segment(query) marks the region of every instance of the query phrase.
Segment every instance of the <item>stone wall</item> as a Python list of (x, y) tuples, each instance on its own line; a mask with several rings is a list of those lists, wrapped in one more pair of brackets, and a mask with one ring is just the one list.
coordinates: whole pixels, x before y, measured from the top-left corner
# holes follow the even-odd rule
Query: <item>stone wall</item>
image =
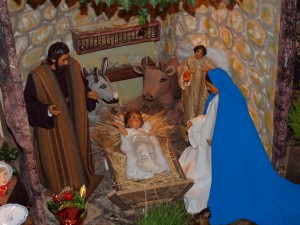
[[(138, 54), (148, 54), (156, 59), (160, 58), (164, 59), (172, 57), (180, 50), (187, 51), (192, 54), (192, 48), (185, 47), (200, 44), (210, 47), (221, 49), (228, 55), (233, 78), (247, 100), (251, 115), (259, 132), (267, 152), (270, 156), (271, 151), (273, 127), (273, 105), (275, 89), (275, 83), (277, 68), (277, 57), (280, 10), (280, 0), (245, 0), (231, 11), (226, 8), (225, 4), (221, 4), (218, 9), (201, 5), (195, 11), (193, 16), (181, 8), (177, 14), (168, 14), (163, 20), (158, 18), (161, 22), (161, 42), (146, 45), (152, 50)], [(57, 41), (64, 41), (71, 49), (71, 53), (75, 58), (92, 57), (87, 55), (79, 56), (74, 52), (70, 28), (93, 23), (100, 23), (106, 21), (120, 19), (116, 14), (109, 17), (104, 13), (96, 14), (93, 8), (88, 5), (86, 13), (82, 15), (78, 4), (69, 8), (63, 1), (55, 8), (49, 0), (34, 10), (22, 0), (20, 0), (20, 4), (16, 4), (14, 0), (7, 0), (11, 17), (11, 21), (14, 32), (17, 53), (24, 83), (28, 72), (39, 64), (41, 60), (46, 58), (48, 46)], [(139, 79), (134, 81), (138, 90), (140, 90), (141, 80)], [(118, 47), (116, 51), (110, 55), (119, 55)], [(131, 49), (135, 47), (134, 46), (121, 47)], [(127, 56), (122, 55), (120, 61)], [(126, 87), (129, 81), (124, 81)], [(116, 62), (118, 57), (114, 56)], [(122, 84), (117, 87), (122, 88)]]
[(228, 56), (232, 73), (232, 77), (241, 90), (247, 100), (250, 112), (268, 154), (271, 154), (273, 128), (273, 116), (275, 87), (277, 68), (277, 59), (280, 11), (280, 0), (271, 1), (261, 0), (244, 0), (239, 6), (235, 6), (232, 11), (228, 10), (223, 2), (217, 10), (211, 6), (207, 7), (203, 5), (196, 9), (194, 17), (182, 9), (177, 14), (169, 15), (162, 23), (163, 33), (163, 39), (160, 43), (162, 51), (158, 54), (168, 57), (178, 54), (176, 52), (188, 51), (193, 55), (193, 47), (199, 44), (220, 49), (225, 52)]
[[(48, 49), (50, 45), (57, 41), (63, 41), (69, 46), (71, 56), (75, 58), (80, 62), (82, 66), (87, 68), (100, 67), (101, 60), (104, 56), (108, 57), (110, 66), (118, 62), (118, 65), (139, 62), (143, 56), (148, 55), (152, 57), (155, 47), (154, 43), (145, 43), (133, 46), (127, 46), (81, 55), (77, 55), (74, 49), (72, 40), (71, 29), (82, 26), (119, 20), (124, 20), (118, 16), (119, 8), (114, 9), (116, 12), (102, 13), (97, 13), (89, 3), (84, 10), (77, 4), (69, 8), (64, 0), (56, 7), (48, 0), (42, 5), (34, 9), (23, 0), (20, 0), (20, 4), (17, 4), (15, 0), (8, 0), (7, 2), (11, 18), (11, 22), (14, 32), (17, 54), (22, 75), (22, 79), (25, 86), (28, 72), (40, 64), (41, 60), (46, 58)], [(120, 99), (120, 103), (124, 104), (133, 98), (139, 96), (141, 92), (142, 78), (137, 78), (130, 81), (117, 82), (112, 85), (121, 93)], [(128, 85), (134, 88), (130, 88), (131, 92), (128, 92)]]
[(48, 49), (51, 44), (57, 41), (64, 41), (70, 48), (72, 56), (76, 56), (76, 52), (74, 51), (71, 33), (71, 29), (75, 27), (86, 25), (93, 23), (99, 23), (111, 20), (121, 19), (118, 17), (110, 16), (110, 20), (105, 13), (97, 15), (94, 9), (89, 4), (83, 13), (79, 4), (75, 4), (74, 6), (70, 7), (63, 1), (55, 8), (49, 0), (48, 0), (42, 5), (34, 9), (22, 0), (18, 4), (13, 0), (8, 0), (7, 2), (11, 18), (11, 22), (14, 34), (18, 58), (20, 62), (20, 66), (24, 82), (25, 82), (28, 72), (36, 66), (40, 64), (41, 60), (46, 58)]

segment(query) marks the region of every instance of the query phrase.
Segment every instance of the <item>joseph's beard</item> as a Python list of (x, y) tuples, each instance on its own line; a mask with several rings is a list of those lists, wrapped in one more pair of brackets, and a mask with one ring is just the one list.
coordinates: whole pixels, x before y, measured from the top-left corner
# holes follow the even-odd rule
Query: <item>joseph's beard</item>
[(61, 66), (60, 67), (56, 61), (55, 63), (55, 67), (58, 72), (62, 72), (65, 71), (67, 66), (65, 65)]

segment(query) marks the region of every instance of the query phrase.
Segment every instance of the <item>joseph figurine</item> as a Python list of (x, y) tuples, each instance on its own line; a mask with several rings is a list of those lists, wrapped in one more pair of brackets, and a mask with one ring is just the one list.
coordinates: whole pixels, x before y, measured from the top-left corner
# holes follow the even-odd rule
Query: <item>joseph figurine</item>
[(46, 194), (59, 193), (66, 185), (78, 190), (82, 185), (87, 185), (87, 196), (91, 193), (101, 181), (101, 176), (94, 174), (90, 144), (89, 129), (87, 111), (91, 111), (95, 109), (98, 94), (88, 88), (88, 81), (81, 76), (81, 68), (78, 62), (69, 56), (69, 49), (67, 45), (61, 42), (57, 42), (50, 46), (47, 59), (29, 73), (24, 93), (26, 106), (30, 124), (33, 128), (34, 136), (35, 155), (37, 163), (39, 178), (42, 185), (47, 188)]

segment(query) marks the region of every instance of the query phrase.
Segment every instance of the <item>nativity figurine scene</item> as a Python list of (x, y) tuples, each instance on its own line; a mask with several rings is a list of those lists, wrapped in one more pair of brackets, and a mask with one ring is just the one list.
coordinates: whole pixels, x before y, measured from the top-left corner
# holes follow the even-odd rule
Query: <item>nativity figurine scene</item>
[[(193, 7), (187, 4), (171, 5), (163, 16), (163, 8), (145, 12), (148, 16), (132, 17), (133, 10), (123, 18), (125, 8), (118, 7), (96, 16), (93, 21), (86, 21), (75, 12), (76, 7), (68, 9), (73, 27), (65, 35), (60, 26), (69, 27), (61, 22), (55, 28), (60, 37), (41, 25), (33, 11), (29, 10), (32, 34), (26, 33), (25, 21), (3, 33), (12, 39), (14, 33), (18, 41), (15, 46), (7, 47), (12, 43), (3, 38), (0, 61), (2, 74), (8, 74), (16, 80), (21, 80), (12, 73), (10, 67), (17, 68), (22, 76), (23, 82), (2, 82), (1, 91), (5, 112), (0, 111), (0, 138), (12, 135), (16, 146), (20, 147), (20, 165), (15, 169), (0, 152), (0, 222), (5, 221), (12, 224), (50, 224), (49, 217), (56, 223), (63, 225), (93, 224), (92, 219), (98, 206), (91, 207), (100, 198), (106, 208), (101, 215), (110, 207), (117, 213), (133, 211), (134, 223), (140, 225), (149, 220), (148, 224), (155, 224), (155, 218), (171, 225), (245, 224), (276, 225), (298, 225), (300, 218), (300, 186), (284, 177), (291, 151), (286, 152), (281, 135), (287, 134), (286, 126), (290, 102), (291, 87), (280, 81), (290, 75), (288, 70), (282, 76), (282, 52), (277, 50), (283, 44), (276, 38), (281, 28), (279, 24), (279, 11), (276, 7), (261, 0), (249, 1), (234, 1), (234, 8), (228, 6), (227, 1), (211, 1), (207, 6), (200, 0)], [(47, 22), (64, 15), (63, 7), (45, 7), (41, 21)], [(20, 98), (20, 115), (14, 116), (16, 111), (10, 103), (14, 97)], [(120, 61), (130, 66), (125, 70), (114, 68)], [(31, 38), (27, 43), (16, 34)], [(8, 87), (18, 95), (8, 95)], [(10, 15), (3, 13), (9, 18), (15, 15), (14, 10)], [(14, 206), (19, 212), (10, 212)], [(14, 61), (21, 61), (20, 65), (15, 65)], [(167, 210), (160, 219), (165, 206)], [(11, 60), (12, 55), (20, 59)], [(111, 204), (105, 203), (106, 197)], [(101, 6), (95, 12), (99, 14)], [(18, 121), (9, 120), (15, 117)], [(42, 30), (36, 31), (35, 26)]]

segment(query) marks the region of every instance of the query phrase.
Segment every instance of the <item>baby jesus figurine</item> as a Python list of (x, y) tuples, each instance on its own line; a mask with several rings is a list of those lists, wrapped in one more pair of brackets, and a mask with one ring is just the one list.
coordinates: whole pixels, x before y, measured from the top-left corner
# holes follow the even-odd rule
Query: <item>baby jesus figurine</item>
[(160, 173), (164, 171), (169, 172), (170, 168), (162, 152), (162, 150), (158, 141), (154, 134), (158, 131), (158, 126), (151, 127), (150, 122), (144, 122), (140, 111), (132, 110), (125, 115), (124, 122), (125, 126), (117, 121), (114, 122), (113, 125), (118, 128), (121, 135), (121, 150), (126, 154), (127, 162), (127, 178), (133, 180), (141, 180), (148, 179), (153, 177), (155, 173)]

